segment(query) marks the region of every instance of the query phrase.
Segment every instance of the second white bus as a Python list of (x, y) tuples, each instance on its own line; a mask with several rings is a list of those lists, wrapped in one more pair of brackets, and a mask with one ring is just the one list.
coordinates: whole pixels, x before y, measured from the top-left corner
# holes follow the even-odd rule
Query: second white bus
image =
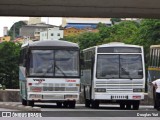
[(142, 46), (132, 45), (121, 43), (108, 43), (110, 44), (105, 44), (89, 48), (86, 49), (82, 51), (83, 53), (84, 63), (82, 73), (82, 77), (81, 82), (84, 93), (85, 102), (85, 106), (87, 107), (98, 108), (100, 103), (116, 103), (120, 104), (120, 108), (123, 109), (139, 109), (140, 100), (144, 100), (145, 80), (145, 68), (144, 55), (143, 48)]

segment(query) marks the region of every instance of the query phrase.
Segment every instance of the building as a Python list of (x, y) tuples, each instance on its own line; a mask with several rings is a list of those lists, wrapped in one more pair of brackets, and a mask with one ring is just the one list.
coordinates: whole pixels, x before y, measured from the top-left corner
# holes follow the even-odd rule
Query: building
[(29, 17), (28, 25), (36, 24), (41, 23), (41, 17)]
[(4, 27), (3, 30), (3, 36), (7, 36), (8, 34), (8, 27)]
[(43, 23), (37, 23), (39, 24), (26, 25), (21, 27), (20, 30), (20, 36), (21, 36), (25, 38), (27, 37), (28, 39), (28, 37), (32, 40), (39, 40), (40, 38), (40, 32), (45, 31), (47, 31), (48, 28), (53, 28), (54, 26), (55, 25), (51, 25)]
[(64, 34), (63, 29), (64, 28), (61, 28), (57, 26), (56, 26), (52, 28), (48, 28), (46, 31), (40, 32), (40, 40), (49, 40), (47, 39), (54, 40), (58, 40), (63, 38), (63, 32)]
[(0, 43), (3, 42), (8, 42), (12, 39), (11, 38), (10, 36), (3, 36), (5, 37), (0, 37)]
[(77, 35), (84, 32), (84, 30), (83, 29), (79, 29), (72, 27), (67, 27), (69, 28), (65, 28), (64, 31), (64, 36), (70, 36)]
[(96, 29), (96, 28), (99, 22), (100, 24), (100, 22), (106, 24), (106, 26), (111, 26), (112, 22), (111, 24), (110, 18), (75, 18), (65, 17), (63, 18), (62, 19), (62, 27), (68, 28), (69, 26), (69, 28), (72, 27), (79, 29), (83, 29), (88, 28)]

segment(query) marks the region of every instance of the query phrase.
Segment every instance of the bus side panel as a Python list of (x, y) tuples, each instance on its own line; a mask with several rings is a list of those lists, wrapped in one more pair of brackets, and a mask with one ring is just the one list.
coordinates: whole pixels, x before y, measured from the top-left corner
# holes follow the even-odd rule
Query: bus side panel
[(25, 68), (20, 66), (19, 69), (19, 77), (20, 91), (20, 95), (22, 98), (23, 99), (27, 99), (26, 96), (27, 98), (26, 94), (27, 90), (26, 89), (26, 81)]
[(82, 84), (85, 85), (85, 90), (86, 98), (89, 99), (90, 99), (90, 93), (91, 79), (91, 70), (89, 69), (87, 70), (83, 70), (83, 75), (81, 81), (82, 79)]

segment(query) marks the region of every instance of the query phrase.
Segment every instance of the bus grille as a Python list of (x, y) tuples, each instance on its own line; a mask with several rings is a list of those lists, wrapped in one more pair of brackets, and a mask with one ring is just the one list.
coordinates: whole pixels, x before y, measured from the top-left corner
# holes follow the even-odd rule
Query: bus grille
[(142, 88), (143, 88), (143, 84), (141, 83), (135, 83), (133, 84), (125, 82), (127, 83), (119, 83), (113, 82), (115, 83), (107, 82), (109, 83), (103, 82), (96, 82), (96, 88), (106, 88), (106, 91), (109, 93), (133, 93), (133, 89), (139, 88), (137, 89)]
[(43, 98), (46, 99), (50, 99), (55, 100), (60, 99), (64, 99), (64, 95), (43, 95)]
[(43, 91), (78, 91), (78, 88), (76, 87), (43, 87)]
[(78, 91), (79, 89), (80, 88), (75, 85), (77, 84), (70, 84), (72, 83), (68, 84), (60, 83), (62, 84), (55, 83), (57, 84), (49, 83), (44, 83), (42, 84), (32, 84), (34, 85), (30, 87), (31, 92), (33, 90), (31, 89), (41, 88), (41, 91)]

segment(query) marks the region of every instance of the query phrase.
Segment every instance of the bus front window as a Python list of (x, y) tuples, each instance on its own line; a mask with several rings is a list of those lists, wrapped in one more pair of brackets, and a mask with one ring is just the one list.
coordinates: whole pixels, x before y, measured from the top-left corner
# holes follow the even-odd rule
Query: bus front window
[(142, 60), (142, 56), (137, 54), (127, 54), (113, 55), (106, 54), (102, 55), (98, 55), (97, 64), (97, 78), (100, 79), (106, 78), (109, 79), (119, 79), (117, 78), (124, 79), (139, 79), (143, 78), (143, 71)]
[(32, 50), (32, 53), (30, 59), (30, 75), (41, 76), (45, 75), (46, 76), (53, 76), (54, 70), (53, 65), (54, 67), (54, 55), (53, 50)]
[(118, 70), (119, 66), (119, 56), (117, 55), (98, 55), (97, 68), (97, 78), (119, 78), (119, 68)]
[(128, 78), (132, 79), (132, 78), (134, 79), (143, 78), (143, 74), (142, 63), (142, 59), (141, 55), (137, 55), (135, 54), (131, 55), (127, 54), (128, 55), (120, 55), (120, 78)]
[(30, 62), (30, 67), (29, 72), (31, 76), (53, 76), (57, 77), (68, 76), (79, 76), (79, 62), (78, 51), (64, 50), (33, 50), (31, 51)]
[(79, 76), (79, 72), (78, 63), (79, 62), (78, 51), (74, 51), (60, 50), (56, 50), (55, 53), (55, 76)]

